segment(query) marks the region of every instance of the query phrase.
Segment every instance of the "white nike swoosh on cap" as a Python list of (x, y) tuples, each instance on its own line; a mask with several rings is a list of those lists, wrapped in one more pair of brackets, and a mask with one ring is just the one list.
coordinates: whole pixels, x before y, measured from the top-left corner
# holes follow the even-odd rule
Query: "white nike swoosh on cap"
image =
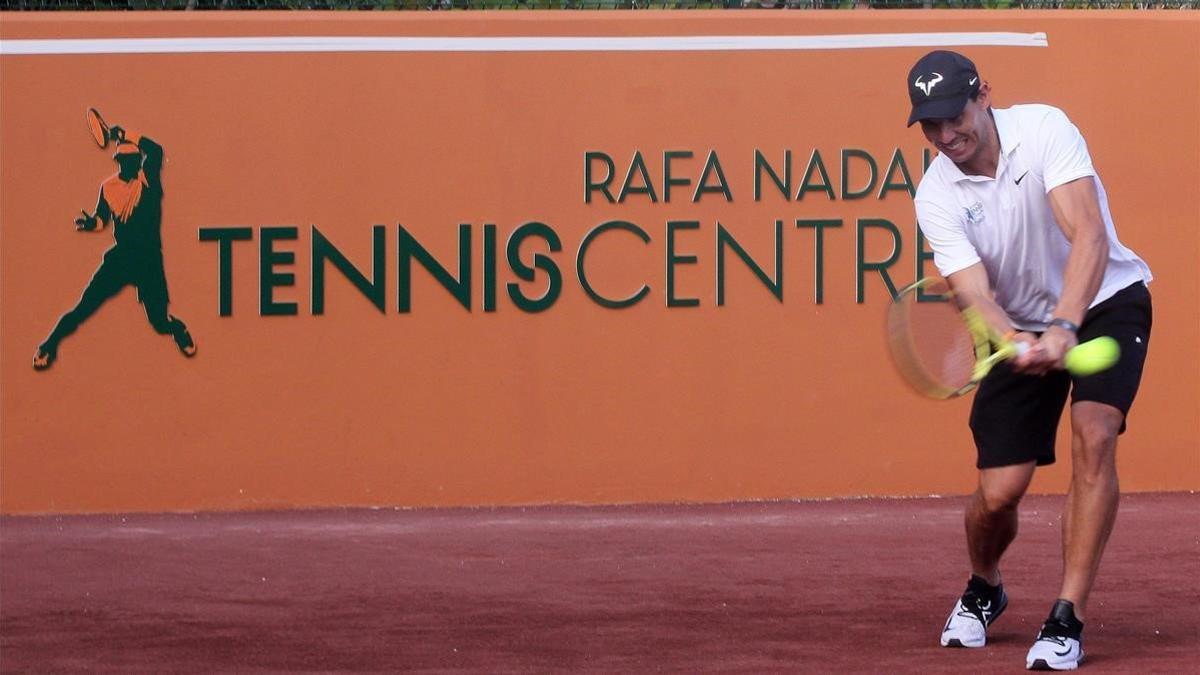
[(976, 78), (972, 78), (968, 83), (970, 85), (974, 85), (977, 79), (977, 76)]

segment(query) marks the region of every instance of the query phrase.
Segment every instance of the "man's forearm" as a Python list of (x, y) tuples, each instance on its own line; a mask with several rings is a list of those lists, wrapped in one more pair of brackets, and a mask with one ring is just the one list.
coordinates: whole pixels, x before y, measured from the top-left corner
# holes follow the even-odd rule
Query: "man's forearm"
[(1105, 229), (1101, 226), (1077, 230), (1068, 259), (1064, 275), (1062, 293), (1054, 311), (1054, 317), (1065, 319), (1077, 325), (1081, 323), (1084, 315), (1098, 292), (1104, 276), (1108, 257), (1109, 247)]

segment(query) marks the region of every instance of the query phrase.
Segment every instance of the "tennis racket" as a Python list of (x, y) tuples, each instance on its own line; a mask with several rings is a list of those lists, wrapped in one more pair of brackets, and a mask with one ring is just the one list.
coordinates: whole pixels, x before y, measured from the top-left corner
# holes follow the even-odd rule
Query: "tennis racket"
[(101, 148), (107, 147), (110, 139), (110, 128), (105, 122), (98, 111), (94, 108), (87, 108), (85, 115), (88, 128), (95, 143)]
[(973, 307), (958, 308), (946, 279), (933, 277), (920, 280), (901, 290), (889, 308), (887, 318), (888, 343), (893, 360), (901, 376), (917, 391), (933, 398), (948, 399), (968, 393), (984, 378), (996, 363), (1017, 356), (1027, 350), (1027, 345), (1012, 341), (991, 331), (980, 313)]
[[(888, 310), (887, 335), (890, 352), (899, 373), (918, 392), (937, 399), (949, 399), (968, 393), (978, 385), (997, 363), (1023, 354), (1029, 347), (1026, 343), (1011, 341), (1011, 335), (1000, 335), (990, 328), (977, 309), (970, 306), (959, 308), (947, 281), (937, 276), (920, 280), (900, 291)], [(1120, 350), (1117, 341), (1107, 336), (1092, 339), (1071, 349), (1064, 357), (1065, 367), (1075, 376), (1091, 375), (1109, 368), (1119, 360)], [(930, 296), (940, 296), (941, 302)]]
[(119, 144), (125, 141), (125, 131), (119, 126), (111, 126), (106, 123), (95, 108), (88, 108), (85, 115), (89, 131), (93, 139), (100, 148), (106, 148), (110, 140)]

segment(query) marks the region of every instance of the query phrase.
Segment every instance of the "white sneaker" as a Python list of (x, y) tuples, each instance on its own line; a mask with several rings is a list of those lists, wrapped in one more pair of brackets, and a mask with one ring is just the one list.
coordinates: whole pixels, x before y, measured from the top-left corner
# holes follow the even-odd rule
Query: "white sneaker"
[(1073, 670), (1077, 669), (1084, 656), (1080, 641), (1074, 638), (1062, 636), (1040, 635), (1028, 653), (1026, 661), (1028, 670), (1053, 671)]
[(1056, 601), (1034, 644), (1029, 651), (1026, 660), (1027, 670), (1050, 670), (1057, 671), (1077, 669), (1084, 656), (1081, 643), (1083, 625), (1075, 616), (1071, 602), (1061, 599)]
[(1001, 614), (1007, 606), (1007, 597), (1001, 585), (996, 592), (984, 597), (977, 582), (969, 582), (967, 589), (957, 602), (946, 623), (942, 632), (940, 642), (942, 647), (955, 647), (978, 648), (986, 645), (986, 630)]

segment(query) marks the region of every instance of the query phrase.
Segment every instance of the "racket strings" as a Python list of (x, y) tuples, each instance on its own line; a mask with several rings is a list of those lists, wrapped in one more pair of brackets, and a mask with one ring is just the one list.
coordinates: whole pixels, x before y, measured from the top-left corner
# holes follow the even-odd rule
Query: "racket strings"
[(970, 383), (976, 362), (975, 341), (953, 302), (918, 302), (917, 292), (903, 293), (890, 309), (888, 320), (889, 344), (897, 367), (903, 377), (914, 387), (930, 396), (943, 397), (953, 396)]
[(89, 108), (85, 114), (90, 134), (97, 145), (102, 148), (107, 147), (109, 140), (109, 127), (94, 108)]

